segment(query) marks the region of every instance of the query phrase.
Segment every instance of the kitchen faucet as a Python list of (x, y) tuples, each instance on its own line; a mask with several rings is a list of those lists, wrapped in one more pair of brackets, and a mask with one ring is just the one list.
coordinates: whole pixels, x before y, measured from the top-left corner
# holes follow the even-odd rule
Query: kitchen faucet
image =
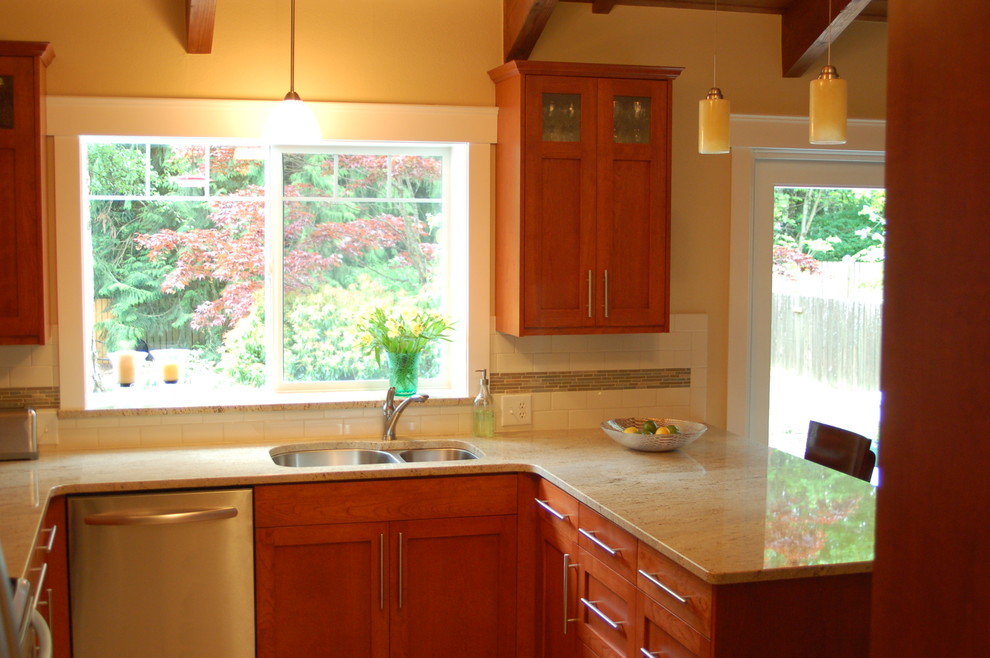
[(383, 441), (393, 441), (396, 437), (395, 427), (401, 414), (408, 405), (413, 402), (423, 402), (430, 397), (426, 394), (420, 394), (411, 396), (401, 401), (397, 407), (394, 403), (395, 387), (390, 387), (387, 392), (385, 400), (383, 405), (384, 429)]

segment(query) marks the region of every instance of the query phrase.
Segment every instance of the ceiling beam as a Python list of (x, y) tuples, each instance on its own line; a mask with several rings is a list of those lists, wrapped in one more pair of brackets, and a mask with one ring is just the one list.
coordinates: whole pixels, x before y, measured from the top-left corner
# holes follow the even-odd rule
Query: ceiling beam
[(503, 53), (505, 62), (515, 59), (528, 59), (548, 20), (558, 0), (503, 0)]
[(783, 77), (800, 77), (827, 49), (829, 41), (829, 27), (831, 27), (831, 40), (833, 44), (840, 34), (850, 25), (869, 3), (871, 0), (832, 0), (832, 15), (828, 21), (828, 0), (794, 0), (790, 6), (783, 11), (781, 25), (781, 54)]
[(212, 53), (216, 5), (217, 0), (185, 0), (186, 5), (187, 53), (192, 54), (208, 54)]

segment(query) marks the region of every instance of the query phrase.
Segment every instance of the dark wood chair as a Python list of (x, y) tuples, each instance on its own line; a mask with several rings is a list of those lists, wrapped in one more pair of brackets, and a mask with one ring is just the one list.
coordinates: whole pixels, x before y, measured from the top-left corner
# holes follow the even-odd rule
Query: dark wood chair
[(814, 421), (810, 421), (805, 454), (805, 459), (870, 482), (876, 463), (876, 455), (871, 449), (871, 440), (854, 432)]

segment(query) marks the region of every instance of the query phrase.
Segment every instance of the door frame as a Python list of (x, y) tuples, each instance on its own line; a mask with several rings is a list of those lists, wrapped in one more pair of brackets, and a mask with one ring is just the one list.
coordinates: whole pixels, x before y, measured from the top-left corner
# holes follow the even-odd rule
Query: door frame
[(862, 186), (870, 184), (863, 181), (851, 184), (866, 169), (880, 165), (880, 186), (885, 155), (885, 120), (850, 120), (848, 124), (848, 142), (840, 147), (815, 147), (808, 144), (807, 117), (780, 117), (733, 115), (731, 119), (731, 193), (726, 426), (730, 432), (765, 443), (768, 439), (769, 384), (770, 376), (771, 282), (772, 226), (758, 223), (756, 219), (773, 202), (756, 190), (777, 184), (812, 185), (803, 182), (825, 169), (836, 173), (826, 182), (839, 185)]

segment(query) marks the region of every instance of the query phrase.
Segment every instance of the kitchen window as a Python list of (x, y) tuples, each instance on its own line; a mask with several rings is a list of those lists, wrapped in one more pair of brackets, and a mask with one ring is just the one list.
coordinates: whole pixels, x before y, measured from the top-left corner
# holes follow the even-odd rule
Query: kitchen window
[(322, 393), (346, 400), (378, 395), (387, 387), (385, 366), (360, 350), (355, 327), (372, 308), (434, 310), (455, 321), (450, 343), (438, 341), (423, 354), (420, 389), (449, 396), (463, 394), (467, 369), (468, 303), (467, 284), (466, 149), (463, 144), (343, 143), (301, 147), (271, 147), (236, 140), (83, 138), (84, 279), (91, 283), (91, 304), (84, 304), (84, 327), (91, 345), (87, 408), (237, 404), (307, 393)]

